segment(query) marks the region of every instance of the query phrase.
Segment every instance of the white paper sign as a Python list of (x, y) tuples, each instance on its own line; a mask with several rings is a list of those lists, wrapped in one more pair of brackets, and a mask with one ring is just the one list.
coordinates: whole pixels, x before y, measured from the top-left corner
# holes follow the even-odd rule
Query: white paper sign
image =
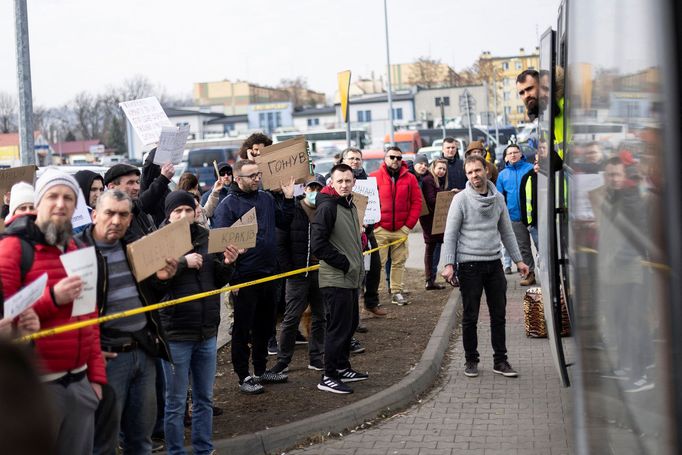
[(148, 145), (158, 142), (161, 132), (163, 126), (173, 126), (164, 111), (156, 97), (150, 97), (141, 99), (123, 102), (119, 104), (128, 119), (144, 145)]
[(43, 295), (48, 277), (47, 273), (43, 273), (39, 278), (26, 286), (4, 302), (4, 319), (12, 319), (16, 317), (32, 305)]
[(73, 302), (72, 317), (78, 316), (95, 312), (96, 306), (97, 276), (97, 261), (94, 247), (89, 247), (67, 253), (60, 256), (60, 259), (66, 271), (68, 276), (79, 275), (83, 283), (83, 288), (80, 296)]
[(80, 188), (77, 200), (77, 205), (73, 216), (71, 221), (73, 230), (85, 225), (91, 224), (92, 220), (89, 212), (88, 207), (81, 189)]
[(381, 212), (379, 198), (379, 194), (377, 184), (376, 177), (369, 177), (365, 180), (356, 180), (353, 191), (368, 197), (368, 205), (364, 217), (363, 224), (368, 225), (378, 223), (381, 219)]
[(168, 162), (177, 165), (182, 161), (184, 149), (187, 142), (190, 129), (190, 125), (184, 125), (177, 127), (162, 127), (159, 139), (159, 143), (154, 157), (153, 164), (162, 165)]

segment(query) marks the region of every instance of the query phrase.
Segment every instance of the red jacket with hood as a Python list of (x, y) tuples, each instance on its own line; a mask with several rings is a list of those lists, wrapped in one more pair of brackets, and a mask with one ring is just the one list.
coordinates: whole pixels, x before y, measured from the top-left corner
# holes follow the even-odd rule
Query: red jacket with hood
[(371, 176), (376, 177), (378, 186), (381, 209), (381, 221), (375, 225), (390, 231), (398, 231), (405, 225), (411, 230), (417, 223), (421, 210), (422, 199), (421, 192), (416, 177), (408, 171), (407, 164), (403, 161), (396, 180), (389, 172), (385, 162)]

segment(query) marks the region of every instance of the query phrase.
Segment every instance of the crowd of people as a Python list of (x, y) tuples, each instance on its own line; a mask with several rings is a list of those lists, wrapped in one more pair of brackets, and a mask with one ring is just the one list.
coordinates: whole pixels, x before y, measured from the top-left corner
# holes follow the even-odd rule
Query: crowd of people
[[(208, 291), (318, 264), (320, 269), (245, 287), (229, 293), (233, 312), (231, 359), (241, 393), (262, 394), (268, 385), (286, 382), (303, 315), (309, 306), (312, 320), (307, 334), (309, 369), (321, 372), (317, 390), (338, 394), (353, 393), (349, 384), (369, 379), (369, 373), (352, 369), (350, 354), (365, 350), (352, 335), (365, 329), (360, 322), (360, 305), (372, 316), (385, 318), (389, 311), (379, 300), (383, 272), (391, 303), (400, 306), (411, 303), (403, 278), (409, 249), (408, 236), (419, 222), (424, 240), (424, 288), (431, 292), (446, 288), (436, 280), (443, 249), (445, 283), (461, 287), (464, 304), (464, 341), (467, 377), (477, 375), (476, 325), (482, 290), (486, 290), (493, 323), (494, 372), (508, 376), (517, 375), (507, 361), (504, 337), (505, 278), (502, 266), (503, 245), (527, 284), (534, 282), (529, 238), (530, 218), (522, 192), (533, 166), (523, 160), (519, 146), (506, 147), (507, 165), (499, 174), (483, 143), (472, 140), (462, 157), (455, 138), (444, 138), (441, 157), (430, 161), (424, 155), (407, 164), (399, 147), (387, 148), (382, 166), (369, 176), (376, 179), (382, 217), (375, 225), (362, 223), (352, 193), (356, 180), (367, 179), (361, 150), (348, 147), (327, 176), (312, 175), (297, 198), (293, 178), (283, 182), (277, 191), (262, 190), (260, 169), (254, 160), (272, 140), (260, 132), (246, 139), (235, 164), (216, 163), (216, 184), (202, 195), (196, 175), (182, 174), (176, 190), (170, 188), (174, 165), (155, 165), (153, 149), (141, 169), (125, 163), (113, 165), (103, 176), (84, 170), (72, 176), (52, 167), (44, 170), (34, 185), (18, 182), (4, 198), (5, 231), (0, 238), (0, 280), (4, 300), (46, 273), (48, 283), (40, 299), (16, 318), (0, 322), (0, 329), (14, 337)], [(184, 428), (191, 388), (191, 445), (195, 454), (212, 453), (212, 417), (221, 410), (212, 405), (221, 297), (217, 295), (36, 339), (30, 348), (49, 407), (49, 444), (53, 453), (151, 453), (163, 438), (168, 454), (185, 453)], [(168, 225), (189, 220), (192, 250), (180, 258), (166, 257), (164, 266), (146, 279), (136, 280), (126, 246)], [(72, 317), (72, 306), (86, 285), (79, 276), (68, 276), (60, 261), (61, 254), (93, 246), (97, 261), (96, 311)], [(255, 247), (243, 250), (230, 245), (218, 253), (208, 253), (209, 229), (233, 226), (254, 211), (258, 227)], [(456, 192), (449, 210), (444, 234), (432, 232), (438, 192)], [(74, 230), (71, 223), (80, 191), (85, 196), (92, 223)], [(275, 365), (267, 366), (268, 353), (277, 354)], [(364, 261), (363, 251), (380, 247)], [(278, 307), (283, 315), (277, 331)]]

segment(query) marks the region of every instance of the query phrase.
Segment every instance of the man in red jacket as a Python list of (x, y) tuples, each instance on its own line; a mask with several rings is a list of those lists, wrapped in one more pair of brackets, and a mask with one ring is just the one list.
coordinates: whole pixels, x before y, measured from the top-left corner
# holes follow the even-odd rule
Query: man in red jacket
[[(384, 162), (378, 170), (370, 175), (377, 178), (381, 211), (381, 221), (375, 225), (374, 231), (378, 246), (381, 246), (406, 237), (416, 224), (419, 218), (422, 202), (421, 191), (415, 176), (408, 171), (407, 164), (402, 161), (402, 151), (397, 147), (391, 147), (386, 151)], [(408, 252), (407, 241), (380, 250), (382, 270), (384, 269), (389, 253), (391, 258), (390, 284), (393, 303), (400, 306), (410, 303), (403, 294), (403, 275)]]
[[(69, 323), (93, 318), (97, 316), (93, 305), (93, 312), (86, 315), (71, 317), (73, 302), (82, 292), (83, 283), (79, 276), (68, 277), (58, 257), (63, 253), (76, 250), (77, 246), (71, 237), (71, 221), (77, 201), (78, 185), (74, 178), (56, 169), (48, 169), (37, 181), (35, 191), (36, 215), (25, 215), (13, 220), (0, 244), (0, 272), (5, 298), (9, 297), (47, 272), (47, 285), (43, 294), (33, 306), (40, 320), (40, 328), (47, 329)], [(41, 378), (47, 389), (51, 402), (56, 439), (52, 453), (59, 454), (92, 453), (95, 416), (95, 412), (102, 395), (101, 385), (107, 382), (100, 344), (99, 329), (97, 325), (91, 326), (35, 340), (35, 349), (41, 371)], [(22, 248), (33, 248), (31, 266), (23, 275), (21, 269)]]

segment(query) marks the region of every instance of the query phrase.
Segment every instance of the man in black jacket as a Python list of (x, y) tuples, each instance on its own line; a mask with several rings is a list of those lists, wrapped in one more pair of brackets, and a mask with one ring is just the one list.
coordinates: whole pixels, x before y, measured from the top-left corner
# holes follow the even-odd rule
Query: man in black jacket
[(458, 142), (452, 137), (447, 137), (443, 139), (442, 150), (442, 157), (447, 160), (448, 172), (448, 187), (451, 191), (458, 192), (465, 188), (467, 180), (464, 170), (463, 161), (459, 155), (458, 150)]
[[(142, 195), (145, 212), (152, 216), (155, 225), (159, 226), (165, 217), (164, 210), (164, 205), (165, 197), (170, 193), (169, 184), (175, 172), (173, 164), (169, 162), (164, 163), (162, 167), (154, 163), (156, 148), (153, 148), (148, 154), (142, 169), (140, 184), (140, 191)], [(144, 193), (151, 189), (154, 199), (147, 199)]]
[[(153, 311), (103, 323), (100, 332), (103, 355), (107, 361), (107, 378), (116, 395), (116, 424), (123, 436), (122, 445), (124, 453), (149, 453), (152, 448), (151, 437), (156, 418), (155, 394), (156, 384), (155, 358), (170, 360), (170, 353), (157, 311)], [(177, 260), (172, 258), (166, 259), (167, 265), (153, 276), (139, 283), (134, 278), (126, 254), (126, 243), (123, 239), (127, 231), (132, 218), (132, 202), (127, 194), (117, 190), (104, 192), (92, 214), (93, 224), (78, 237), (84, 244), (95, 247), (98, 261), (97, 302), (100, 316), (150, 305), (157, 302), (163, 293), (168, 280), (176, 273)], [(115, 431), (110, 440), (95, 448), (95, 453), (115, 453), (119, 431)]]
[[(278, 361), (271, 371), (275, 373), (286, 373), (293, 355), (298, 327), (303, 313), (309, 304), (312, 312), (312, 329), (308, 340), (309, 362), (308, 369), (322, 371), (324, 367), (323, 361), (325, 325), (325, 311), (318, 281), (318, 271), (311, 271), (287, 278), (285, 294), (286, 305), (282, 323), (278, 348)], [(304, 197), (296, 201), (293, 219), (288, 229), (282, 231), (278, 238), (278, 255), (281, 259), (281, 268), (283, 272), (312, 266), (319, 262), (311, 252), (310, 234), (311, 224), (316, 212), (316, 199), (319, 192), (325, 185), (324, 177), (311, 177), (306, 184)]]

